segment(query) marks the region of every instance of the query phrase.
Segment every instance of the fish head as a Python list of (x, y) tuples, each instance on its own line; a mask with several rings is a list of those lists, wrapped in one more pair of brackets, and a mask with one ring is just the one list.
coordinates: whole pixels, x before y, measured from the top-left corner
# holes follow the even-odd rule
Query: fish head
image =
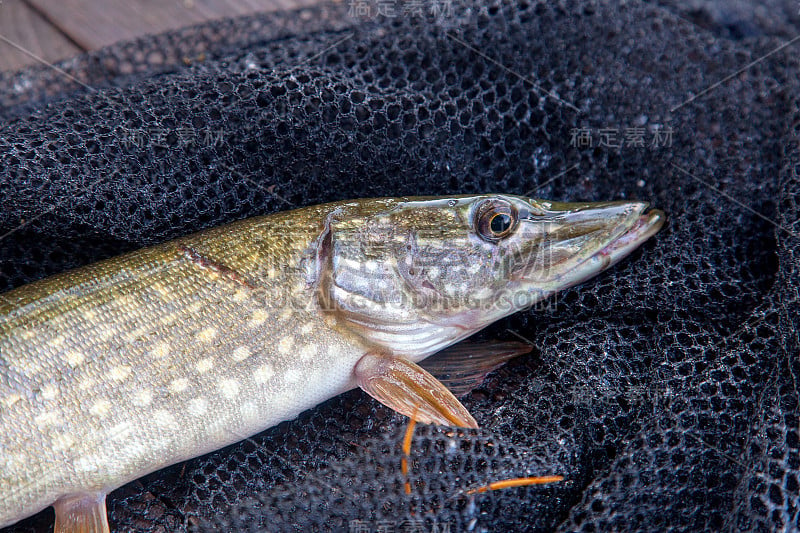
[(330, 273), (325, 289), (342, 321), (369, 340), (404, 354), (420, 359), (479, 330), (498, 319), (531, 306), (559, 291), (587, 280), (622, 259), (659, 230), (665, 221), (662, 211), (647, 211), (647, 202), (562, 203), (510, 195), (493, 194), (444, 198), (418, 198), (376, 201), (382, 203), (341, 218), (332, 226)]

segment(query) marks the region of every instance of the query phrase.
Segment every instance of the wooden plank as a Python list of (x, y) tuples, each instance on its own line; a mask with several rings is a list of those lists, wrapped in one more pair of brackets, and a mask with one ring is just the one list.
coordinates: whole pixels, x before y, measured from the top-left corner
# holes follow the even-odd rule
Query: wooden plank
[[(73, 56), (83, 51), (66, 38), (58, 29), (48, 22), (22, 0), (1, 0), (0, 5), (0, 71), (11, 71), (38, 62), (34, 58), (19, 49), (22, 48), (48, 62), (53, 62)], [(17, 46), (10, 44), (6, 40), (10, 41)]]
[(56, 25), (75, 42), (86, 49), (93, 50), (121, 40), (128, 40), (146, 34), (158, 33), (214, 19), (307, 6), (317, 4), (319, 0), (108, 0), (27, 0), (33, 5), (52, 23)]

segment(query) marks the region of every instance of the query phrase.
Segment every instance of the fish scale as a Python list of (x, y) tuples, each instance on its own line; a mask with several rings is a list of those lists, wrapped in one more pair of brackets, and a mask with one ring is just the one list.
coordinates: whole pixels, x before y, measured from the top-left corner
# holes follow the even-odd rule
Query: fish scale
[[(592, 276), (631, 251), (659, 228), (664, 218), (641, 203), (571, 204), (545, 208), (536, 201), (501, 194), (463, 197), (374, 199), (333, 203), (244, 220), (128, 254), (30, 284), (2, 295), (0, 306), (0, 527), (56, 504), (56, 531), (105, 530), (105, 494), (125, 483), (153, 471), (239, 441), (357, 386), (403, 414), (417, 413), (421, 421), (473, 427), (477, 424), (445, 386), (414, 363), (548, 294)], [(591, 231), (563, 237), (576, 261), (549, 277), (537, 271), (536, 281), (512, 279), (530, 265), (528, 259), (550, 211), (555, 218), (575, 213), (599, 219)], [(512, 212), (517, 230), (501, 239), (489, 233), (482, 221), (486, 208)], [(499, 289), (512, 287), (525, 297), (505, 309), (494, 305), (502, 300)], [(575, 258), (575, 238), (586, 238), (585, 248)], [(464, 298), (479, 294), (483, 307), (472, 307)]]

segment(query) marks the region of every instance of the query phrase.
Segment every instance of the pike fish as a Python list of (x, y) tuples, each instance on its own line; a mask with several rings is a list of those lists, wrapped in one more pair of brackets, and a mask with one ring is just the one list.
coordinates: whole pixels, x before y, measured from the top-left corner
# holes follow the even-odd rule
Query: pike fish
[[(7, 526), (53, 505), (56, 532), (109, 531), (104, 499), (111, 490), (151, 472), (237, 442), (357, 386), (392, 409), (423, 422), (477, 428), (477, 422), (445, 385), (417, 363), (500, 319), (593, 276), (625, 257), (660, 229), (665, 215), (642, 202), (560, 203), (501, 194), (465, 196), (366, 199), (325, 204), (238, 221), (41, 280), (0, 295), (0, 527)], [(507, 355), (501, 347), (466, 357), (455, 345), (451, 349), (450, 381), (465, 381)]]

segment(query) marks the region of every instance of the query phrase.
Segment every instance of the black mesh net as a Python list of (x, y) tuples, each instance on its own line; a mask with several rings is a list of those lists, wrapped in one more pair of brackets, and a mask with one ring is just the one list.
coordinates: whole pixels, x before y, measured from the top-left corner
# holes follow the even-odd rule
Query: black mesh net
[[(496, 191), (563, 200), (644, 199), (667, 212), (669, 226), (619, 266), (533, 310), (516, 314), (479, 334), (485, 339), (529, 339), (536, 350), (503, 367), (462, 401), (483, 427), (478, 432), (419, 426), (412, 443), (408, 475), (400, 470), (406, 421), (355, 390), (237, 445), (145, 477), (109, 495), (111, 526), (123, 531), (240, 530), (426, 531), (755, 530), (795, 529), (798, 524), (798, 374), (800, 119), (797, 45), (782, 46), (800, 30), (795, 1), (767, 3), (787, 14), (784, 18), (745, 2), (625, 3), (546, 2), (537, 4), (393, 3), (348, 2), (290, 13), (219, 22), (111, 47), (58, 65), (77, 82), (42, 66), (2, 77), (0, 87), (0, 291), (135, 248), (243, 217), (344, 198)], [(469, 494), (467, 490), (510, 477), (563, 474), (565, 482)], [(8, 530), (44, 531), (53, 523), (51, 510)]]

